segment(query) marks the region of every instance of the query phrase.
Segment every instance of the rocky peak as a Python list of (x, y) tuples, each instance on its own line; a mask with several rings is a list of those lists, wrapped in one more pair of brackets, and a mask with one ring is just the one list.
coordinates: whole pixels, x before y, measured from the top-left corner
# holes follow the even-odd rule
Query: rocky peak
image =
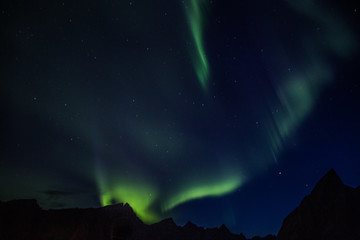
[(343, 187), (344, 185), (342, 181), (334, 169), (332, 169), (324, 175), (319, 181), (315, 187), (313, 191), (315, 191), (320, 188), (331, 188), (333, 189), (335, 187)]
[(222, 224), (219, 229), (220, 232), (228, 234), (232, 234), (231, 233), (227, 227), (223, 224)]
[(172, 218), (167, 218), (163, 220), (159, 223), (166, 225), (164, 226), (176, 226), (176, 225)]
[(199, 230), (201, 228), (191, 222), (189, 221), (184, 225), (183, 229), (189, 231)]
[(342, 181), (333, 168), (330, 171), (323, 176), (312, 191), (310, 196), (314, 199), (319, 200), (328, 199), (328, 200), (332, 198), (336, 195), (345, 191), (348, 187), (344, 185)]
[(104, 206), (103, 209), (113, 211), (118, 211), (132, 213), (134, 212), (130, 205), (127, 203), (125, 204), (121, 203), (117, 203), (119, 204), (115, 204)]

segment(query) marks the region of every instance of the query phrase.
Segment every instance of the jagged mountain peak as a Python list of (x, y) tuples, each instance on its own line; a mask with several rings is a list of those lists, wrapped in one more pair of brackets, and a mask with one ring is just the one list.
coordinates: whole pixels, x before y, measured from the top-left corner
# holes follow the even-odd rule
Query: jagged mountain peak
[(326, 173), (319, 181), (316, 185), (311, 193), (311, 195), (326, 195), (329, 193), (335, 193), (341, 191), (346, 188), (342, 181), (334, 169), (332, 169)]
[(340, 178), (334, 169), (330, 169), (321, 179), (319, 182), (319, 184), (323, 181), (325, 181), (338, 184), (343, 184), (342, 180)]
[(231, 233), (227, 227), (223, 224), (222, 224), (219, 229), (221, 232), (226, 233)]
[(161, 226), (169, 228), (176, 227), (177, 227), (177, 226), (173, 220), (172, 218), (167, 218), (165, 219), (164, 219), (161, 221), (157, 223), (152, 224), (153, 226), (157, 226), (161, 225)]
[(190, 221), (188, 221), (184, 226), (184, 228), (192, 229), (193, 228), (198, 228), (198, 226), (197, 226)]
[(104, 206), (103, 209), (110, 210), (114, 210), (118, 211), (118, 210), (130, 212), (134, 212), (130, 205), (127, 203), (123, 204), (125, 203), (116, 203), (118, 204), (113, 204)]

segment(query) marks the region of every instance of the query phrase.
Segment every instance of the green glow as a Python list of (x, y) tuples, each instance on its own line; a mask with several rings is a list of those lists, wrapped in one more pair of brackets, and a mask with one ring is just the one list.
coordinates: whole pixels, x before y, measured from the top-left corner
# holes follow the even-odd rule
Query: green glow
[(114, 184), (108, 184), (104, 175), (101, 171), (98, 171), (96, 175), (97, 175), (97, 180), (99, 191), (101, 205), (104, 206), (110, 205), (114, 203), (128, 203), (139, 218), (144, 222), (149, 224), (154, 223), (161, 220), (157, 213), (154, 212), (151, 208), (151, 206), (155, 201), (157, 197), (157, 190), (147, 181), (137, 181), (118, 179), (110, 181)]
[(352, 54), (357, 47), (358, 43), (351, 33), (350, 27), (343, 21), (337, 17), (333, 17), (337, 14), (334, 10), (325, 5), (320, 3), (319, 1), (311, 0), (296, 1), (292, 0), (284, 0), (297, 11), (313, 21), (319, 27), (322, 34), (322, 38), (323, 44), (327, 46), (329, 50), (337, 55), (342, 57), (346, 57)]
[(305, 72), (286, 77), (284, 83), (276, 87), (276, 92), (277, 98), (281, 106), (280, 112), (273, 114), (273, 122), (274, 126), (268, 128), (268, 132), (270, 139), (270, 147), (275, 159), (277, 155), (282, 149), (285, 141), (299, 126), (311, 112), (315, 104), (317, 99), (325, 85), (331, 83), (332, 79), (332, 74), (330, 69), (326, 65), (322, 65), (314, 62), (313, 64), (306, 67), (307, 71)]
[(160, 220), (159, 216), (155, 213), (149, 209), (149, 208), (154, 201), (156, 195), (147, 188), (143, 186), (131, 186), (127, 184), (125, 185), (118, 185), (112, 189), (112, 190), (102, 194), (100, 197), (100, 199), (102, 206), (110, 205), (114, 202), (121, 203), (128, 203), (132, 208), (136, 214), (143, 222), (148, 223), (152, 223), (156, 222)]
[(319, 71), (319, 75), (314, 72), (309, 76), (294, 76), (288, 79), (287, 83), (282, 86), (282, 88), (278, 88), (277, 94), (280, 100), (284, 107), (284, 113), (287, 115), (281, 118), (278, 123), (280, 135), (283, 136), (288, 136), (291, 132), (310, 112), (314, 105), (316, 96), (318, 95), (320, 90), (326, 82), (330, 82), (331, 78), (332, 77), (328, 76), (326, 71)]
[(184, 203), (188, 201), (202, 198), (207, 197), (212, 197), (221, 196), (229, 193), (241, 186), (242, 182), (241, 177), (231, 177), (221, 181), (214, 183), (207, 183), (203, 185), (198, 185), (190, 186), (183, 191), (180, 192), (171, 198), (163, 207), (163, 211), (169, 210), (175, 207), (180, 204)]
[(198, 79), (204, 91), (207, 91), (208, 87), (209, 70), (209, 66), (205, 50), (203, 38), (203, 27), (204, 23), (203, 8), (207, 5), (207, 0), (190, 0), (190, 6), (187, 7), (187, 15), (190, 27), (191, 33), (193, 37), (195, 43), (196, 53), (193, 60), (195, 71)]
[[(278, 111), (273, 114), (271, 121), (268, 126), (269, 145), (275, 161), (278, 154), (283, 148), (284, 143), (306, 118), (311, 112), (316, 104), (316, 101), (324, 87), (332, 82), (333, 78), (332, 68), (321, 53), (325, 53), (340, 57), (348, 57), (357, 47), (357, 42), (345, 22), (338, 18), (334, 18), (334, 14), (333, 10), (328, 8), (317, 1), (311, 0), (297, 1), (285, 0), (295, 10), (309, 19), (320, 29), (316, 37), (310, 41), (307, 39), (301, 47), (305, 56), (308, 56), (307, 63), (300, 67), (294, 72), (283, 76), (280, 84), (275, 84), (276, 94), (276, 101), (269, 104), (273, 106), (280, 106)], [(282, 62), (287, 62), (286, 56), (284, 56)]]

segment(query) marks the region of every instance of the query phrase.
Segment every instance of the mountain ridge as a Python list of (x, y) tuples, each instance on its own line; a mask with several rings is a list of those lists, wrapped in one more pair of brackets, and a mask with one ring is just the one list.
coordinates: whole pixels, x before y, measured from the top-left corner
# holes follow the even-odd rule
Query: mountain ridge
[[(176, 240), (185, 239), (233, 240), (247, 240), (243, 234), (232, 234), (224, 224), (219, 227), (211, 228), (207, 228), (199, 227), (189, 221), (185, 226), (177, 226), (171, 217), (150, 225), (148, 225), (142, 222), (137, 216), (129, 204), (125, 203), (116, 204), (98, 208), (88, 208), (56, 209), (44, 210), (40, 208), (35, 199), (28, 199), (26, 200), (13, 200), (6, 202), (0, 202), (0, 238), (5, 240), (8, 239), (63, 239), (85, 239), (89, 240), (94, 239), (100, 240), (105, 239), (115, 240), (124, 239), (132, 239), (136, 240), (149, 239), (159, 240), (172, 239)], [(265, 238), (271, 240), (275, 240), (275, 235), (270, 238)], [(264, 239), (260, 237), (257, 239)]]
[[(248, 240), (243, 234), (233, 234), (223, 223), (220, 227), (210, 228), (199, 227), (189, 221), (183, 226), (178, 226), (172, 218), (166, 218), (159, 222), (149, 225), (141, 221), (128, 203), (121, 203), (98, 208), (81, 208), (46, 210), (42, 210), (35, 199), (22, 200), (0, 201), (0, 239), (15, 239), (19, 240), (26, 239), (47, 239), (112, 240), (123, 240), (127, 239), (138, 240), (180, 240), (184, 239), (195, 240)], [(318, 182), (309, 195), (304, 197), (300, 204), (285, 218), (277, 236), (271, 235), (250, 238), (249, 240), (329, 240), (360, 240), (360, 186), (353, 188), (346, 185), (332, 168)]]

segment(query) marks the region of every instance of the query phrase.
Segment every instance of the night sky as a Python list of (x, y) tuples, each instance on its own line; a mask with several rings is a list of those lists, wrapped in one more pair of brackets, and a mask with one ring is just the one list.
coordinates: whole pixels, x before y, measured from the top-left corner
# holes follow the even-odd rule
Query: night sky
[(302, 0), (182, 0), (168, 0), (44, 1), (8, 0), (0, 4), (1, 44), (1, 85), (0, 199), (36, 198), (43, 208), (96, 207), (127, 201), (144, 222), (152, 223), (171, 216), (178, 225), (190, 221), (200, 226), (211, 227), (226, 224), (231, 231), (251, 236), (277, 233), (283, 220), (301, 201), (328, 170), (334, 168), (345, 183), (354, 187), (360, 184), (360, 3), (348, 1)]

